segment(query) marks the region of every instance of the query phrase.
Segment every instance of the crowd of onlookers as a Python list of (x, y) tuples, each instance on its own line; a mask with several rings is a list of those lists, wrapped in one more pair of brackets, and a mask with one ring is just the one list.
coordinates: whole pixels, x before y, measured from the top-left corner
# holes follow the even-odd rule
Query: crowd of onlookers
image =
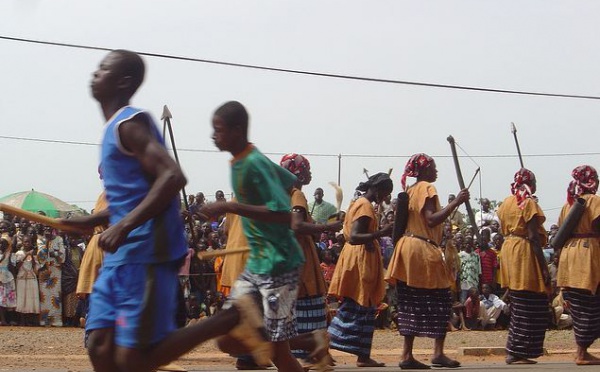
[[(87, 297), (76, 292), (79, 266), (86, 249), (88, 237), (69, 235), (6, 213), (0, 224), (0, 325), (21, 325), (80, 326), (87, 311)], [(504, 238), (500, 232), (499, 221), (488, 199), (482, 199), (474, 228), (460, 211), (456, 211), (445, 223), (443, 239), (440, 246), (444, 251), (446, 262), (456, 280), (452, 288), (454, 302), (449, 329), (482, 330), (505, 329), (508, 324), (510, 305), (501, 287), (499, 272)], [(207, 260), (199, 260), (196, 253), (224, 249), (228, 243), (224, 229), (225, 215), (206, 221), (198, 217), (198, 211), (207, 201), (202, 192), (188, 197), (187, 209), (190, 213), (184, 213), (189, 250), (180, 272), (181, 303), (178, 321), (181, 326), (220, 311), (225, 299), (219, 280), (223, 265), (223, 256)], [(331, 280), (337, 259), (345, 243), (343, 232), (328, 232), (314, 238), (321, 261), (320, 265), (327, 285)], [(552, 312), (549, 308), (549, 322), (559, 329), (571, 326), (568, 311), (556, 286), (556, 260), (549, 246), (543, 250), (549, 266), (555, 295)], [(337, 212), (337, 208), (323, 200), (323, 189), (315, 190), (315, 200), (309, 204), (309, 212), (317, 222), (324, 222)], [(390, 288), (378, 309), (378, 327), (394, 327), (395, 291)], [(376, 207), (381, 228), (394, 223), (395, 201), (389, 199)], [(379, 240), (385, 269), (394, 249), (391, 236), (385, 236)], [(218, 190), (213, 203), (226, 201), (224, 193)], [(328, 297), (327, 301), (331, 311), (335, 311), (337, 299)], [(549, 232), (549, 240), (556, 234), (557, 226), (553, 225)]]

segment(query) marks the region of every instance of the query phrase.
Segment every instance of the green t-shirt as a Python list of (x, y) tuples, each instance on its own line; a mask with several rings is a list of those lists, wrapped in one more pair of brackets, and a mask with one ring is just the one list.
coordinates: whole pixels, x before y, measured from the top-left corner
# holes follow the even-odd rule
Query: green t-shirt
[[(288, 171), (275, 164), (253, 146), (246, 150), (232, 161), (232, 184), (235, 195), (240, 203), (252, 205), (265, 205), (270, 211), (279, 212), (291, 212), (290, 191), (297, 178)], [(289, 224), (269, 223), (242, 217), (243, 228), (251, 250), (246, 266), (251, 273), (258, 274), (273, 274), (277, 275), (289, 272), (299, 267), (304, 261), (304, 255)]]

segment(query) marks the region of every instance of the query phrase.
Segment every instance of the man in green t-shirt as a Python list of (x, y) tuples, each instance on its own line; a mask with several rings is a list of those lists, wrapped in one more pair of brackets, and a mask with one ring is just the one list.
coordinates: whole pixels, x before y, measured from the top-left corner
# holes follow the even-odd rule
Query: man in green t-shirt
[(337, 208), (333, 205), (323, 200), (324, 192), (322, 188), (317, 188), (314, 193), (315, 200), (308, 205), (310, 215), (315, 222), (321, 224), (327, 224), (329, 217), (337, 213)]
[[(202, 208), (199, 213), (207, 217), (227, 213), (242, 215), (243, 229), (251, 251), (244, 271), (232, 287), (231, 298), (249, 294), (255, 297), (263, 306), (265, 324), (274, 348), (274, 363), (280, 371), (299, 372), (304, 370), (291, 353), (290, 344), (296, 349), (312, 350), (311, 356), (322, 359), (323, 353), (327, 353), (328, 343), (325, 335), (320, 333), (297, 335), (295, 309), (298, 287), (299, 269), (304, 261), (304, 256), (291, 228), (291, 209), (290, 192), (296, 180), (295, 176), (271, 161), (249, 142), (247, 137), (248, 123), (248, 113), (240, 102), (231, 101), (224, 104), (215, 111), (212, 121), (214, 143), (222, 151), (229, 151), (233, 156), (231, 163), (231, 180), (237, 202), (212, 203)], [(224, 349), (228, 346), (222, 342), (220, 346)]]

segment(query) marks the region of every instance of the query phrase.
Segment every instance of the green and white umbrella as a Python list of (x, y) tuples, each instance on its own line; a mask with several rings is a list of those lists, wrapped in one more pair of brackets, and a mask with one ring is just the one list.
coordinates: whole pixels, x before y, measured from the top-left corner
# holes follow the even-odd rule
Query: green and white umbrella
[(83, 214), (82, 210), (78, 207), (67, 203), (51, 195), (35, 191), (33, 189), (30, 191), (18, 192), (0, 198), (0, 203), (2, 203), (31, 212), (37, 212), (41, 211), (50, 217), (65, 217), (68, 213), (73, 213), (78, 215)]

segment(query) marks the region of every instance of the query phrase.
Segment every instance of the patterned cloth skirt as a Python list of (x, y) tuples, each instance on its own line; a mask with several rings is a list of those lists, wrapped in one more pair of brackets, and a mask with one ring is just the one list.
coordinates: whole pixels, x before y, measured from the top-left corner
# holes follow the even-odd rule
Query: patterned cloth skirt
[(600, 338), (600, 294), (593, 295), (588, 291), (568, 288), (563, 291), (564, 300), (569, 302), (571, 314), (573, 319), (573, 325), (576, 344), (581, 347), (588, 348), (596, 339)]
[(330, 348), (342, 351), (356, 355), (360, 357), (370, 357), (373, 335), (375, 328), (375, 319), (376, 307), (363, 307), (353, 300), (349, 298), (344, 298), (336, 313), (328, 329), (330, 340)]
[(506, 349), (508, 354), (521, 358), (537, 358), (543, 354), (543, 344), (546, 330), (549, 325), (550, 316), (548, 298), (545, 294), (526, 291), (520, 291), (510, 290), (509, 295), (511, 312), (508, 337)]
[(430, 337), (435, 339), (444, 338), (446, 335), (448, 323), (451, 313), (451, 293), (449, 288), (439, 289), (429, 289), (410, 287), (404, 282), (399, 281), (396, 286), (398, 303), (397, 321), (399, 333), (404, 336)]
[[(296, 304), (296, 311), (297, 329), (299, 334), (311, 332), (317, 329), (327, 329), (327, 323), (325, 299), (323, 296), (310, 296), (312, 297), (298, 298)], [(293, 353), (296, 358), (305, 358), (309, 355), (307, 352), (300, 350), (292, 350)]]

